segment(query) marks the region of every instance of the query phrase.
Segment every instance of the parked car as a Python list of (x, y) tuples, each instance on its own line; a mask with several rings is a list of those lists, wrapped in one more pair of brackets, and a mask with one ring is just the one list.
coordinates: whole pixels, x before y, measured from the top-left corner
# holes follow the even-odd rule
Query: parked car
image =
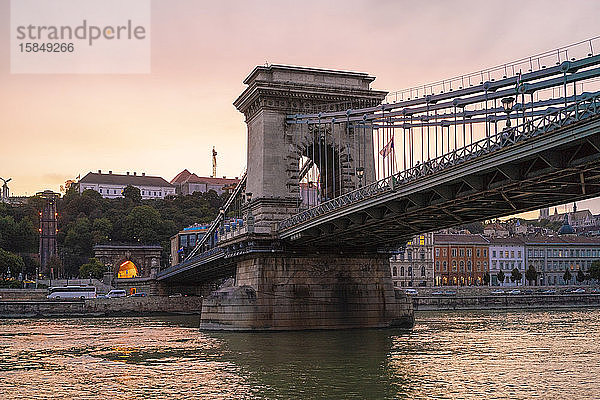
[(591, 291), (591, 293), (600, 293), (600, 288), (593, 288)]
[(491, 294), (503, 294), (505, 293), (504, 290), (496, 289), (498, 290), (495, 290), (491, 291)]
[(443, 293), (446, 295), (456, 295), (456, 291), (450, 290), (448, 290)]
[(99, 299), (105, 299), (110, 298), (106, 295), (108, 294), (98, 294), (96, 298)]
[(418, 291), (415, 289), (407, 288), (409, 289), (404, 289), (404, 292), (409, 295), (418, 295)]
[(184, 296), (180, 293), (175, 293), (170, 295), (167, 297), (172, 298), (182, 297)]
[(581, 293), (585, 293), (585, 289), (579, 288), (575, 289), (574, 289), (569, 293), (577, 293), (577, 294)]
[(552, 289), (550, 289), (542, 291), (542, 294), (556, 294), (556, 290)]
[(137, 292), (131, 295), (129, 296), (132, 297), (146, 297), (146, 293), (142, 292)]
[(515, 295), (521, 294), (521, 291), (518, 289), (514, 289), (510, 291), (509, 290), (508, 294)]
[(113, 298), (126, 297), (127, 295), (125, 290), (119, 289), (115, 289), (110, 291), (109, 292), (107, 295), (108, 298)]
[(431, 293), (433, 295), (444, 295), (444, 292), (442, 291), (436, 291)]

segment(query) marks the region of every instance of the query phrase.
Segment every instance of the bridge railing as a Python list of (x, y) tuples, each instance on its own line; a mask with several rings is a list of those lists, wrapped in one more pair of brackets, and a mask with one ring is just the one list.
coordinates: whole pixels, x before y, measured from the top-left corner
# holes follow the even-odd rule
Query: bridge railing
[(278, 226), (280, 232), (306, 222), (312, 219), (385, 193), (398, 190), (401, 186), (483, 156), (487, 155), (562, 127), (566, 125), (598, 115), (600, 111), (600, 92), (582, 94), (574, 98), (579, 99), (575, 103), (559, 108), (549, 108), (540, 116), (533, 118), (513, 127), (508, 127), (494, 135), (489, 136), (447, 153), (414, 166), (405, 170), (372, 183), (320, 204), (280, 222)]

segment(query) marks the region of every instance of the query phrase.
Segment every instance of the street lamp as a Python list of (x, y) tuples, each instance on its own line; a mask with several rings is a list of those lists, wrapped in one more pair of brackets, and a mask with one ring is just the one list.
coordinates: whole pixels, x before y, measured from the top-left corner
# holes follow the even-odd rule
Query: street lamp
[(362, 179), (364, 175), (364, 167), (358, 167), (356, 170), (357, 175), (359, 179), (359, 187), (362, 187)]
[(507, 115), (507, 119), (506, 128), (510, 128), (511, 126), (510, 113), (512, 112), (514, 103), (514, 98), (512, 97), (504, 97), (506, 98), (502, 98), (501, 102), (505, 112)]

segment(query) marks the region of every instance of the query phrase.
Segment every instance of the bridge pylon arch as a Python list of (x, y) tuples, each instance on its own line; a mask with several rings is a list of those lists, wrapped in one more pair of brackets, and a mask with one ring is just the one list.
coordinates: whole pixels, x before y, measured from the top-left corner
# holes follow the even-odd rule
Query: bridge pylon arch
[[(247, 192), (252, 193), (251, 207), (254, 218), (254, 231), (258, 234), (275, 234), (276, 223), (298, 212), (299, 207), (301, 172), (300, 160), (303, 155), (312, 160), (318, 167), (322, 177), (319, 190), (322, 198), (331, 198), (376, 180), (372, 128), (366, 123), (330, 124), (288, 124), (285, 119), (290, 115), (308, 113), (336, 111), (369, 107), (373, 107), (381, 103), (388, 92), (373, 90), (369, 86), (375, 78), (363, 73), (279, 65), (257, 66), (244, 81), (247, 87), (234, 103), (237, 109), (245, 115), (248, 132), (247, 161)], [(362, 178), (357, 176), (357, 169), (361, 170)]]

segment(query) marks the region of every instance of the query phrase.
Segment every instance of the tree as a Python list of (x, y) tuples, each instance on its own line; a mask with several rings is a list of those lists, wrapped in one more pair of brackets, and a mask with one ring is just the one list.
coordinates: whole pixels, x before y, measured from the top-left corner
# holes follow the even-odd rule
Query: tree
[(586, 280), (586, 276), (582, 269), (579, 269), (577, 273), (576, 278), (577, 282), (581, 283)]
[(504, 283), (505, 275), (503, 271), (501, 270), (497, 273), (496, 277), (497, 276), (498, 281), (500, 284)]
[(159, 233), (161, 226), (161, 216), (157, 210), (149, 206), (148, 205), (134, 207), (125, 220), (124, 233), (128, 240), (132, 242), (151, 243), (157, 243), (159, 240)]
[(55, 255), (52, 255), (49, 259), (46, 265), (46, 268), (53, 273), (53, 277), (62, 277), (63, 273), (63, 266), (61, 261), (59, 257)]
[(589, 275), (590, 279), (593, 279), (599, 282), (600, 282), (600, 260), (595, 260), (597, 261), (594, 261), (589, 269)]
[(96, 258), (90, 258), (88, 263), (81, 265), (79, 269), (79, 278), (88, 278), (90, 277), (100, 279), (102, 278), (105, 270), (105, 266)]
[(522, 273), (516, 268), (514, 268), (511, 273), (511, 277), (510, 278), (513, 283), (516, 282), (520, 282), (522, 278)]
[(485, 285), (489, 285), (490, 280), (490, 276), (489, 272), (485, 272), (485, 273), (483, 277), (483, 281)]
[(8, 273), (9, 269), (10, 269), (11, 276), (15, 277), (15, 273), (17, 274), (22, 271), (24, 267), (24, 263), (22, 257), (0, 248), (0, 274), (4, 275)]
[(126, 200), (133, 204), (140, 204), (142, 199), (140, 189), (134, 186), (130, 185), (129, 185), (123, 189), (123, 195)]
[(565, 284), (568, 284), (572, 278), (572, 275), (569, 268), (567, 267), (563, 276), (563, 280), (565, 281)]
[(534, 266), (532, 265), (531, 264), (526, 272), (526, 279), (529, 283), (529, 285), (532, 285), (532, 281), (535, 284), (537, 280), (537, 276), (538, 274)]

